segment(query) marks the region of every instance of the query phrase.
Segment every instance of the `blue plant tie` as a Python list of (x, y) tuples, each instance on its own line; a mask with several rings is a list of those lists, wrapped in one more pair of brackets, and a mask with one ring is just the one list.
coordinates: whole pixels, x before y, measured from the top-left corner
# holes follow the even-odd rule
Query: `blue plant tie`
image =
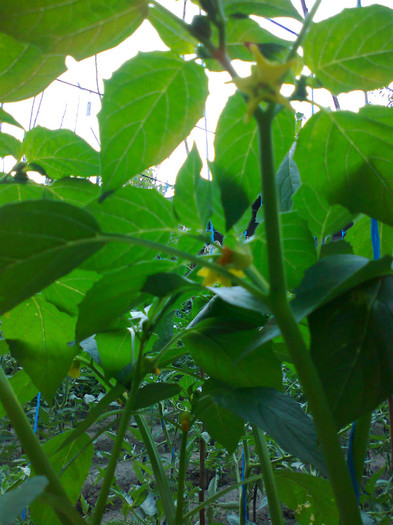
[[(356, 427), (356, 420), (352, 425), (350, 435), (348, 448), (347, 461), (348, 468), (358, 502), (359, 502), (360, 492), (355, 469), (353, 454), (353, 444), (355, 435)], [(380, 259), (381, 255), (380, 237), (379, 233), (378, 222), (375, 218), (371, 218), (371, 239), (373, 251), (373, 259), (376, 260)]]
[[(37, 400), (36, 407), (34, 422), (33, 431), (35, 435), (37, 432), (38, 424), (39, 410), (40, 406), (41, 392), (39, 392), (37, 396)], [(22, 510), (21, 519), (24, 520), (26, 516), (26, 508)]]
[[(246, 523), (248, 521), (247, 510), (246, 491), (246, 486), (242, 485), (243, 506), (244, 519)], [(244, 481), (245, 475), (245, 452), (243, 447), (242, 464), (242, 473), (241, 480)]]

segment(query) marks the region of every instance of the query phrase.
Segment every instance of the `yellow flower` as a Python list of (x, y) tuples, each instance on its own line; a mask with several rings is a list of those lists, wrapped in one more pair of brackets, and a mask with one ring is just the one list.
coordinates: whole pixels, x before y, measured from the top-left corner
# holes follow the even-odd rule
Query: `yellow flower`
[(252, 67), (251, 76), (244, 78), (238, 78), (233, 80), (238, 89), (248, 95), (248, 104), (247, 119), (251, 117), (261, 101), (274, 102), (284, 106), (292, 110), (288, 100), (279, 92), (286, 73), (294, 67), (297, 63), (296, 58), (283, 64), (270, 62), (262, 55), (256, 44), (250, 44), (248, 47), (254, 55), (256, 60), (256, 65)]
[(73, 360), (73, 361), (68, 372), (68, 376), (75, 379), (76, 378), (80, 377), (80, 362), (77, 360)]
[[(203, 286), (211, 286), (217, 283), (225, 287), (231, 287), (231, 280), (228, 278), (208, 268), (203, 268), (197, 272), (197, 276), (198, 275), (204, 278), (203, 282)], [(242, 270), (230, 269), (229, 272), (237, 277), (246, 277)]]

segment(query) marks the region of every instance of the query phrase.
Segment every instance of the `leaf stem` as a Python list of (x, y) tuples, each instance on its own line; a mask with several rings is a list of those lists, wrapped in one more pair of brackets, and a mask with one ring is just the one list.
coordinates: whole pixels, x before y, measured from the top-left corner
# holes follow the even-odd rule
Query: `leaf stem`
[(257, 453), (260, 459), (260, 464), (263, 476), (267, 498), (268, 500), (270, 514), (272, 525), (284, 525), (284, 521), (277, 488), (269, 453), (264, 436), (260, 429), (253, 425), (253, 431)]
[(342, 525), (361, 525), (362, 523), (355, 495), (336, 431), (335, 423), (320, 379), (289, 305), (287, 297), (281, 243), (280, 225), (273, 158), (273, 147), (272, 124), (274, 113), (274, 105), (270, 104), (266, 112), (255, 111), (258, 128), (262, 187), (268, 256), (268, 265), (270, 285), (269, 298), (269, 304), (272, 312), (276, 319), (289, 350), (305, 393), (323, 451), (340, 515)]
[(183, 516), (184, 496), (185, 478), (187, 462), (186, 459), (187, 444), (188, 438), (188, 431), (183, 431), (182, 433), (181, 446), (180, 448), (179, 463), (178, 486), (175, 525), (183, 525)]
[(105, 509), (110, 489), (113, 479), (118, 460), (123, 444), (124, 437), (133, 411), (135, 397), (139, 387), (141, 366), (143, 353), (144, 339), (142, 339), (131, 387), (120, 421), (115, 440), (105, 474), (103, 482), (96, 505), (94, 514), (91, 521), (92, 525), (100, 525)]
[(317, 0), (313, 6), (310, 10), (305, 17), (304, 22), (302, 28), (292, 46), (287, 57), (287, 61), (289, 61), (293, 58), (295, 58), (298, 49), (302, 44), (311, 26), (314, 17), (322, 1), (323, 0)]
[[(72, 525), (72, 521), (67, 516), (75, 510), (70, 501), (46, 454), (43, 450), (37, 437), (34, 433), (24, 412), (6, 376), (2, 367), (0, 365), (0, 399), (23, 448), (30, 460), (36, 474), (46, 476), (49, 482), (49, 484), (45, 490), (51, 494), (58, 497), (62, 502), (62, 506), (54, 508), (62, 524)], [(67, 509), (69, 506), (69, 509), (62, 512), (61, 508)]]

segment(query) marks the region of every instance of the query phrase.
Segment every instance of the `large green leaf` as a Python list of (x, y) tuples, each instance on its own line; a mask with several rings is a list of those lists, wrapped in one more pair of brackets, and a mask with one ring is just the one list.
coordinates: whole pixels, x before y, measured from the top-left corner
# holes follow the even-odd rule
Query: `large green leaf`
[(84, 298), (87, 292), (100, 277), (97, 273), (76, 269), (69, 274), (58, 279), (43, 291), (43, 295), (47, 301), (53, 304), (61, 311), (75, 317), (78, 315), (78, 305)]
[(34, 478), (28, 479), (17, 488), (2, 494), (0, 498), (0, 521), (1, 525), (12, 525), (17, 522), (17, 521), (24, 509), (34, 501), (44, 490), (48, 483), (46, 476), (35, 476)]
[(173, 268), (173, 263), (169, 261), (159, 260), (148, 261), (128, 267), (123, 268), (107, 274), (91, 287), (82, 301), (79, 305), (79, 315), (76, 332), (76, 338), (78, 341), (83, 340), (95, 333), (103, 332), (107, 331), (110, 323), (119, 316), (129, 311), (140, 303), (143, 297), (141, 291), (145, 283), (148, 276), (157, 272), (161, 272)]
[(0, 132), (0, 157), (4, 157), (8, 155), (12, 155), (16, 160), (19, 160), (22, 154), (21, 146), (22, 146), (21, 142), (13, 136), (6, 133)]
[(178, 383), (168, 383), (170, 382), (162, 383), (158, 382), (148, 384), (139, 389), (135, 396), (134, 409), (139, 409), (148, 407), (162, 400), (164, 400), (177, 395), (180, 393), (180, 387)]
[(97, 343), (98, 351), (100, 359), (100, 363), (105, 373), (109, 377), (116, 377), (116, 374), (132, 363), (134, 363), (139, 352), (139, 340), (135, 338), (135, 334), (126, 329), (120, 330), (101, 333), (96, 335), (95, 339)]
[(98, 199), (100, 192), (99, 186), (85, 179), (76, 178), (72, 177), (68, 178), (67, 177), (55, 181), (53, 184), (44, 186), (44, 198), (45, 198), (63, 201), (78, 207), (83, 207)]
[[(371, 261), (365, 258), (353, 255), (342, 254), (320, 259), (317, 264), (306, 270), (303, 281), (295, 291), (295, 298), (290, 304), (295, 320), (299, 322), (317, 309), (365, 282), (381, 276), (393, 274), (392, 265), (392, 258), (386, 256), (376, 261)], [(245, 350), (242, 355), (246, 355), (256, 350), (259, 346), (276, 337), (280, 334), (280, 330), (275, 320), (271, 319), (266, 325), (261, 335), (256, 338)]]
[(32, 379), (37, 388), (41, 391), (47, 400), (51, 399), (70, 368), (75, 351), (67, 344), (74, 340), (74, 322), (72, 318), (56, 309), (52, 304), (46, 302), (41, 295), (37, 295), (18, 306), (3, 316), (2, 330), (13, 355)]
[(323, 457), (318, 445), (318, 437), (311, 417), (306, 414), (298, 403), (291, 397), (271, 388), (240, 388), (231, 390), (227, 388), (218, 388), (210, 394), (216, 402), (251, 423), (261, 428), (274, 438), (278, 445), (286, 451), (307, 462), (313, 464), (321, 473), (327, 473)]
[(314, 188), (307, 184), (302, 184), (293, 197), (293, 207), (306, 222), (310, 230), (320, 243), (328, 236), (340, 231), (352, 221), (353, 215), (349, 213), (347, 209), (339, 205), (330, 206), (328, 203)]
[(290, 0), (223, 0), (224, 11), (229, 15), (237, 14), (256, 15), (266, 17), (292, 17), (302, 21), (302, 18), (293, 6)]
[(308, 525), (311, 523), (324, 523), (328, 525), (333, 525), (339, 523), (339, 517), (330, 481), (304, 473), (287, 471), (275, 472), (276, 483), (280, 500), (289, 508), (295, 512), (297, 522), (303, 525)]
[(192, 36), (188, 30), (184, 26), (184, 22), (171, 12), (160, 5), (160, 4), (156, 3), (150, 7), (148, 19), (158, 33), (162, 41), (173, 51), (181, 55), (190, 54), (194, 53), (195, 49), (198, 44), (198, 40)]
[(351, 9), (347, 9), (335, 16), (312, 26), (304, 44), (304, 57), (305, 63), (324, 87), (336, 94), (353, 90), (370, 90), (388, 85), (393, 79), (393, 10), (380, 5)]
[(66, 71), (64, 56), (43, 53), (40, 48), (33, 44), (22, 42), (4, 33), (0, 33), (0, 100), (4, 102), (12, 102), (31, 97), (41, 91), (57, 77), (61, 74)]
[(134, 176), (147, 168), (164, 160), (182, 140), (186, 138), (199, 119), (203, 116), (204, 105), (207, 95), (207, 79), (203, 67), (191, 61), (186, 62), (172, 53), (153, 52), (140, 54), (124, 64), (105, 84), (105, 94), (98, 118), (100, 124), (103, 191), (104, 195), (120, 187)]
[[(373, 249), (371, 239), (371, 221), (369, 217), (362, 217), (347, 231), (345, 239), (352, 245), (355, 254), (369, 259), (373, 259)], [(380, 248), (381, 256), (388, 255), (393, 257), (393, 227), (382, 223), (378, 221), (378, 228), (380, 243)]]
[[(281, 213), (282, 248), (283, 252), (284, 266), (288, 288), (292, 289), (299, 285), (303, 277), (305, 270), (316, 262), (317, 258), (315, 247), (315, 242), (304, 220), (300, 218), (296, 211)], [(254, 264), (261, 274), (268, 278), (268, 265), (265, 226), (264, 222), (258, 226), (258, 227), (250, 243)]]
[(294, 148), (293, 146), (286, 155), (278, 168), (276, 176), (276, 183), (280, 207), (280, 211), (284, 212), (289, 211), (292, 207), (293, 202), (292, 201), (293, 194), (297, 191), (301, 183), (299, 171), (296, 164), (293, 159)]
[[(12, 377), (8, 378), (10, 385), (18, 400), (20, 404), (24, 404), (30, 401), (37, 395), (38, 391), (37, 387), (33, 383), (31, 379), (24, 370), (18, 370)], [(0, 418), (4, 416), (6, 412), (0, 401)]]
[[(171, 203), (154, 189), (142, 189), (129, 185), (119, 190), (101, 203), (93, 202), (85, 208), (94, 215), (101, 227), (106, 233), (127, 234), (164, 244), (169, 241), (171, 234), (178, 232), (178, 225), (173, 215)], [(153, 260), (158, 254), (156, 250), (146, 247), (131, 245), (121, 242), (113, 242), (86, 263), (86, 268), (100, 271), (104, 269), (112, 270), (143, 260)]]
[(342, 428), (364, 414), (371, 412), (393, 392), (393, 360), (392, 351), (393, 325), (393, 276), (389, 275), (368, 281), (354, 288), (312, 313), (308, 320), (311, 334), (311, 352), (322, 382), (338, 428)]
[(65, 56), (70, 55), (79, 60), (117, 45), (134, 32), (148, 12), (148, 3), (144, 0), (76, 0), (72, 2), (54, 2), (50, 0), (39, 0), (32, 9), (30, 4), (24, 0), (4, 0), (0, 6), (0, 29), (4, 34), (3, 39), (6, 56), (0, 61), (1, 81), (3, 88), (0, 92), (0, 99), (4, 101), (16, 100), (34, 95), (40, 91), (65, 70)]
[(265, 386), (280, 389), (282, 380), (280, 363), (275, 356), (270, 345), (262, 347), (252, 354), (243, 359), (239, 359), (242, 352), (251, 341), (255, 339), (256, 330), (243, 330), (235, 331), (237, 327), (229, 326), (223, 321), (213, 318), (201, 322), (182, 337), (182, 341), (197, 363), (212, 378), (226, 383), (234, 387), (249, 386)]
[(227, 449), (230, 455), (234, 452), (244, 431), (244, 420), (229, 410), (216, 403), (209, 394), (210, 389), (214, 391), (216, 383), (212, 380), (207, 380), (202, 387), (202, 392), (200, 396), (196, 398), (193, 410), (196, 416), (200, 419), (211, 437), (220, 443)]
[[(59, 448), (72, 431), (68, 431), (54, 437), (43, 445), (44, 452), (49, 456), (49, 459), (65, 490), (72, 504), (75, 504), (79, 497), (84, 482), (89, 472), (94, 451), (94, 448), (89, 436), (86, 433), (79, 436), (67, 446)], [(31, 514), (35, 525), (60, 525), (60, 522), (51, 507), (37, 499), (31, 507)], [(69, 463), (76, 456), (75, 460)]]
[(8, 183), (0, 183), (0, 206), (11, 203), (16, 202), (27, 200), (35, 200), (42, 199), (44, 189), (43, 185), (34, 183), (29, 181), (22, 183), (18, 183), (13, 181)]
[[(246, 111), (246, 103), (240, 94), (236, 93), (228, 101), (220, 117), (217, 127), (215, 139), (215, 150), (216, 154), (213, 166), (213, 174), (221, 192), (221, 199), (225, 213), (227, 232), (238, 221), (245, 211), (257, 197), (260, 192), (261, 182), (257, 124), (253, 118), (247, 123), (245, 119)], [(290, 112), (286, 110), (280, 112), (274, 120), (273, 127), (273, 133), (275, 164), (277, 169), (289, 150), (294, 139), (295, 129), (295, 122), (294, 115)]]
[(45, 170), (47, 176), (52, 179), (59, 179), (71, 175), (79, 177), (89, 177), (99, 175), (100, 170), (99, 163), (99, 155), (89, 144), (76, 134), (69, 130), (51, 130), (38, 126), (26, 133), (23, 143), (23, 152), (28, 162), (37, 164)]
[(188, 227), (198, 229), (206, 229), (211, 213), (211, 183), (200, 176), (202, 164), (196, 145), (194, 145), (179, 173), (176, 180), (175, 195), (173, 200), (174, 210), (181, 224)]
[(364, 213), (393, 226), (393, 180), (391, 174), (391, 166), (393, 162), (393, 109), (380, 106), (366, 106), (360, 110), (358, 114), (344, 111), (340, 112), (332, 112), (322, 111), (312, 117), (300, 132), (295, 155), (295, 160), (299, 168), (302, 181), (310, 185), (327, 200), (330, 205), (340, 204), (353, 213)]
[(56, 279), (66, 274), (99, 249), (105, 242), (98, 225), (92, 216), (86, 211), (64, 203), (42, 200), (44, 201), (27, 201), (5, 205), (0, 208), (0, 314), (5, 312), (50, 284)]

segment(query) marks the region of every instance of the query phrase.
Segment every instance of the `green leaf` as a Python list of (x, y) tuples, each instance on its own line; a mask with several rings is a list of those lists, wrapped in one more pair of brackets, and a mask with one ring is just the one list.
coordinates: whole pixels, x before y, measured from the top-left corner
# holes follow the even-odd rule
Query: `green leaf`
[(146, 408), (160, 401), (170, 398), (179, 394), (180, 392), (180, 386), (176, 383), (160, 383), (151, 383), (144, 386), (138, 390), (135, 397), (134, 408), (135, 410), (139, 409)]
[(330, 206), (326, 200), (314, 188), (307, 184), (302, 184), (293, 197), (294, 208), (302, 218), (306, 221), (309, 228), (313, 235), (317, 238), (320, 244), (326, 237), (338, 232), (350, 223), (353, 219), (353, 215), (349, 213), (347, 209), (339, 205)]
[(275, 472), (275, 476), (278, 493), (280, 499), (284, 504), (295, 512), (297, 522), (303, 525), (308, 525), (311, 523), (319, 523), (334, 524), (339, 522), (339, 517), (330, 481), (304, 473), (287, 471), (283, 472)]
[(354, 214), (364, 213), (393, 226), (393, 183), (391, 175), (391, 165), (393, 161), (393, 108), (386, 108), (379, 106), (366, 106), (357, 113), (345, 112), (330, 112), (322, 111), (312, 117), (300, 131), (295, 156), (295, 160), (299, 168), (302, 182), (307, 183), (326, 199), (330, 205), (341, 204)]
[(289, 211), (292, 207), (292, 197), (301, 185), (300, 175), (296, 164), (293, 159), (294, 148), (291, 148), (284, 158), (278, 169), (276, 176), (276, 181), (279, 203), (280, 201), (280, 211), (283, 212)]
[(265, 346), (244, 359), (239, 360), (240, 355), (250, 342), (255, 339), (256, 330), (245, 330), (235, 331), (222, 320), (213, 318), (201, 322), (182, 337), (182, 341), (197, 363), (212, 378), (226, 383), (234, 387), (247, 386), (265, 386), (280, 389), (282, 383), (281, 366), (274, 354), (270, 345)]
[(85, 177), (96, 176), (100, 174), (99, 161), (99, 155), (89, 144), (76, 134), (69, 130), (51, 130), (38, 126), (26, 133), (23, 143), (23, 152), (25, 155), (28, 163), (35, 163), (42, 167), (49, 178), (56, 179), (71, 175), (78, 177)]
[[(135, 335), (128, 330), (124, 329), (115, 331), (100, 333), (95, 336), (100, 359), (100, 363), (107, 377), (116, 377), (116, 375), (129, 365), (135, 362), (139, 349), (139, 339), (135, 340)], [(104, 330), (105, 326), (101, 329)]]
[[(303, 281), (295, 291), (295, 298), (290, 304), (294, 317), (298, 323), (318, 308), (355, 287), (374, 278), (385, 275), (392, 275), (392, 258), (386, 256), (376, 261), (371, 261), (362, 257), (343, 254), (320, 259), (314, 266), (306, 270)], [(243, 356), (253, 352), (261, 345), (280, 335), (280, 330), (275, 320), (271, 319), (265, 326), (262, 334), (246, 348), (242, 355)]]
[(356, 90), (372, 90), (389, 84), (393, 79), (393, 10), (380, 5), (351, 9), (346, 9), (337, 15), (312, 26), (304, 44), (304, 57), (305, 63), (311, 70), (322, 85), (335, 94)]
[[(311, 266), (317, 261), (317, 257), (315, 247), (315, 242), (305, 222), (301, 219), (296, 211), (293, 211), (280, 214), (281, 221), (282, 241), (283, 259), (287, 285), (290, 290), (299, 285), (303, 277), (305, 270)], [(254, 265), (267, 280), (268, 278), (268, 265), (265, 226), (264, 222), (258, 226), (252, 239), (249, 244), (252, 252)]]
[(13, 181), (8, 183), (0, 183), (0, 206), (14, 202), (18, 202), (26, 200), (35, 200), (42, 199), (43, 194), (45, 186), (31, 182), (18, 183)]
[[(12, 102), (28, 98), (40, 92), (61, 74), (66, 71), (64, 56), (43, 53), (40, 48), (33, 44), (21, 42), (6, 34), (0, 32), (0, 100), (4, 102)], [(3, 20), (1, 13), (0, 15), (0, 25)], [(13, 12), (13, 7), (9, 9)], [(0, 9), (4, 4), (2, 3)]]
[(175, 195), (173, 201), (174, 210), (181, 224), (190, 228), (206, 230), (212, 211), (211, 194), (211, 183), (200, 176), (202, 163), (195, 143), (191, 151), (177, 176), (175, 190)]
[(69, 274), (57, 280), (43, 291), (43, 295), (46, 300), (56, 306), (61, 311), (66, 313), (71, 316), (76, 317), (78, 314), (78, 305), (84, 298), (87, 292), (100, 277), (97, 273), (76, 269)]
[[(66, 447), (60, 448), (62, 443), (72, 431), (68, 431), (54, 437), (43, 445), (44, 452), (49, 456), (50, 461), (64, 488), (72, 504), (75, 504), (79, 497), (84, 482), (89, 472), (94, 450), (90, 437), (86, 434), (80, 435)], [(61, 523), (51, 507), (43, 503), (38, 499), (31, 507), (31, 515), (35, 525), (57, 525)], [(77, 458), (70, 464), (70, 462), (77, 454)]]
[(27, 201), (5, 205), (0, 208), (0, 314), (9, 310), (70, 271), (102, 246), (105, 241), (99, 236), (100, 230), (94, 218), (86, 211), (64, 203), (42, 200), (44, 201)]
[(216, 383), (212, 380), (208, 380), (203, 385), (201, 395), (196, 399), (193, 411), (197, 417), (201, 420), (207, 431), (212, 438), (222, 444), (228, 450), (229, 455), (234, 452), (244, 431), (244, 424), (243, 419), (237, 416), (232, 412), (216, 403), (209, 394), (210, 391), (215, 389)]
[(105, 84), (105, 95), (102, 102), (102, 109), (99, 114), (103, 189), (104, 195), (117, 189), (134, 176), (147, 168), (164, 160), (182, 140), (186, 138), (199, 119), (203, 116), (204, 106), (207, 95), (207, 79), (203, 67), (191, 61), (186, 62), (171, 53), (153, 52), (140, 53), (134, 58), (125, 63)]
[(256, 312), (262, 315), (265, 314), (270, 314), (270, 310), (267, 305), (254, 297), (250, 292), (239, 286), (235, 286), (231, 287), (211, 287), (210, 290), (223, 301), (233, 306), (247, 311), (246, 315), (250, 317), (250, 311)]
[(1, 107), (0, 108), (0, 123), (5, 123), (24, 129), (22, 125), (17, 122), (13, 116), (7, 112)]
[[(226, 225), (226, 231), (230, 230), (260, 193), (261, 180), (259, 164), (259, 153), (257, 124), (254, 119), (246, 122), (246, 104), (241, 94), (237, 93), (228, 100), (218, 122), (215, 139), (215, 147), (216, 157), (212, 167), (215, 180), (220, 189), (221, 199), (225, 213)], [(295, 131), (295, 122), (294, 115), (285, 109), (278, 114), (273, 123), (273, 137), (276, 169), (278, 167), (290, 148), (294, 139)]]
[[(154, 189), (143, 189), (132, 186), (126, 186), (115, 193), (101, 203), (93, 202), (85, 208), (94, 215), (105, 233), (127, 234), (164, 244), (168, 243), (171, 235), (178, 232), (178, 225), (173, 215), (171, 203)], [(156, 250), (146, 247), (130, 245), (122, 242), (112, 242), (87, 262), (85, 268), (99, 271), (106, 270), (111, 270), (143, 260), (153, 260), (158, 254)]]
[(44, 190), (44, 198), (63, 201), (78, 207), (83, 207), (98, 199), (100, 192), (99, 186), (85, 179), (73, 178), (62, 178), (49, 185), (45, 185)]
[(162, 41), (173, 51), (181, 55), (193, 54), (198, 43), (198, 40), (191, 35), (179, 18), (170, 11), (157, 3), (150, 7), (148, 19), (158, 33)]
[[(0, 61), (0, 72), (2, 72), (2, 90), (0, 90), (0, 100), (7, 101), (19, 100), (37, 94), (65, 70), (65, 57), (70, 54), (78, 61), (117, 45), (134, 32), (148, 14), (148, 4), (143, 0), (109, 0), (97, 6), (96, 0), (77, 0), (71, 3), (54, 3), (48, 0), (41, 0), (34, 11), (24, 0), (6, 0), (0, 4), (0, 30), (5, 34), (0, 36), (0, 49), (4, 46), (5, 54)], [(20, 41), (14, 40), (15, 35)]]
[(331, 241), (324, 244), (320, 247), (320, 251), (319, 258), (327, 257), (342, 254), (349, 254), (354, 255), (353, 249), (350, 243), (342, 239), (338, 241)]
[(85, 339), (94, 333), (105, 332), (111, 322), (119, 316), (129, 311), (138, 305), (143, 300), (142, 289), (149, 275), (171, 269), (174, 263), (162, 260), (154, 260), (119, 269), (105, 275), (89, 289), (83, 300), (79, 305), (79, 316), (76, 331), (76, 340), (80, 341)]
[(391, 343), (393, 335), (393, 275), (371, 280), (361, 284), (315, 311), (309, 317), (312, 356), (323, 384), (337, 427), (341, 428), (363, 415), (372, 411), (393, 392), (393, 361), (391, 355)]
[(3, 316), (2, 329), (13, 356), (21, 364), (36, 386), (43, 394), (47, 400), (51, 400), (62, 381), (68, 372), (74, 356), (74, 351), (67, 343), (74, 340), (74, 322), (71, 317), (59, 311), (51, 304), (47, 302), (39, 295), (24, 302)]
[(46, 476), (37, 476), (26, 480), (17, 488), (0, 495), (0, 521), (1, 525), (12, 525), (17, 521), (24, 509), (32, 503), (44, 490), (48, 483)]
[(225, 13), (229, 15), (237, 14), (256, 15), (266, 17), (292, 17), (302, 21), (302, 18), (293, 6), (290, 0), (223, 0), (223, 5)]
[(20, 159), (22, 154), (21, 151), (21, 147), (22, 145), (20, 141), (13, 136), (6, 133), (0, 132), (0, 157), (4, 157), (8, 155), (12, 155), (16, 160)]
[[(228, 56), (232, 60), (237, 59), (247, 61), (255, 62), (255, 57), (245, 44), (246, 42), (258, 44), (259, 48), (265, 57), (271, 60), (280, 58), (284, 59), (284, 52), (288, 50), (290, 42), (279, 38), (263, 28), (256, 22), (248, 17), (242, 18), (234, 18), (230, 17), (227, 21), (226, 26), (226, 43)], [(217, 71), (224, 71), (223, 66), (213, 59), (207, 59), (206, 64), (210, 70)]]
[(266, 431), (277, 443), (280, 447), (302, 460), (312, 464), (322, 473), (326, 474), (326, 469), (321, 451), (318, 446), (318, 437), (311, 417), (306, 414), (298, 403), (291, 397), (271, 388), (241, 388), (235, 389), (221, 388), (211, 393), (214, 400), (221, 405), (251, 423)]
[(6, 354), (10, 353), (10, 351), (7, 343), (4, 339), (0, 339), (0, 356), (6, 355)]
[[(373, 249), (371, 239), (371, 222), (369, 217), (362, 217), (348, 230), (345, 237), (347, 241), (351, 243), (355, 254), (369, 259), (373, 259)], [(393, 254), (393, 228), (378, 221), (378, 227), (380, 243), (381, 256), (387, 255), (392, 256)]]
[[(37, 387), (33, 383), (31, 379), (24, 370), (18, 370), (13, 376), (8, 378), (8, 380), (12, 388), (12, 389), (21, 405), (22, 405), (30, 401), (37, 395), (38, 391)], [(0, 401), (0, 418), (4, 417), (6, 413)]]
[(157, 297), (165, 297), (172, 294), (191, 289), (201, 290), (201, 286), (197, 283), (179, 274), (171, 272), (164, 272), (160, 273), (155, 273), (148, 276), (141, 290)]

